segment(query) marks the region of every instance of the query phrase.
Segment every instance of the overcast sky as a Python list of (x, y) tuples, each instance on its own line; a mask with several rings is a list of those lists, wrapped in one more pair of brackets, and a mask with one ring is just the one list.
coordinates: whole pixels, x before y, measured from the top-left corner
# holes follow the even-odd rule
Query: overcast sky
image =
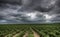
[[(17, 1), (17, 4), (16, 3), (15, 4), (10, 3), (10, 0), (9, 3), (5, 3), (7, 0), (3, 2), (3, 1), (1, 2), (1, 0), (0, 1), (1, 3), (0, 3), (0, 23), (54, 23), (54, 22), (60, 22), (60, 7), (59, 4), (57, 0), (43, 0), (41, 1), (41, 0), (36, 0), (35, 1), (33, 0), (33, 1), (32, 0), (30, 1), (30, 0), (25, 0), (25, 1), (23, 0), (22, 5), (18, 5), (18, 1)], [(26, 2), (28, 2), (26, 3)], [(40, 1), (40, 2), (39, 1)], [(24, 3), (23, 3), (24, 2)], [(21, 4), (21, 3), (20, 4)], [(28, 3), (28, 4), (27, 4)]]

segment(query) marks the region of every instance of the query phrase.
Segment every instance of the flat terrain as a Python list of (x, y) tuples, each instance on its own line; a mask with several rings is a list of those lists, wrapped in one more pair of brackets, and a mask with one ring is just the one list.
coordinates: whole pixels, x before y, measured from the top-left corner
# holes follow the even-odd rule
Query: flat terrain
[(0, 27), (0, 37), (60, 37), (60, 24), (3, 24), (5, 25), (1, 24)]

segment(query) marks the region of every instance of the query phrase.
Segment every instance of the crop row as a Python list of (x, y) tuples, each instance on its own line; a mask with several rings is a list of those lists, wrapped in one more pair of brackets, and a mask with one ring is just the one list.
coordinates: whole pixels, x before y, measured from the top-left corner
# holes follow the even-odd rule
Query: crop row
[(60, 37), (60, 26), (35, 26), (31, 28), (38, 33), (41, 37)]

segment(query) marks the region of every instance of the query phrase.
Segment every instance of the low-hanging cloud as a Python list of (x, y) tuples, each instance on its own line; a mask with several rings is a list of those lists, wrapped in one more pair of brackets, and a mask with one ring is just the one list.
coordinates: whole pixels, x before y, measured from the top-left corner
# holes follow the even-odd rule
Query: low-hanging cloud
[[(49, 22), (49, 23), (52, 23), (52, 22), (60, 22), (60, 11), (59, 10), (60, 10), (60, 7), (58, 7), (59, 6), (53, 5), (54, 7), (52, 7), (53, 9), (49, 9), (50, 6), (48, 6), (48, 4), (46, 5), (46, 7), (45, 7), (45, 5), (43, 5), (44, 3), (43, 4), (41, 4), (41, 7), (39, 7), (40, 6), (37, 2), (34, 6), (31, 7), (29, 6), (26, 7), (26, 6), (25, 7), (23, 5), (13, 5), (13, 4), (9, 4), (7, 3), (5, 4), (3, 3), (1, 4), (1, 6), (0, 6), (0, 23), (46, 23)], [(38, 4), (37, 6), (35, 5)], [(44, 2), (44, 1), (41, 1)], [(40, 8), (42, 8), (40, 9)], [(44, 9), (44, 8), (46, 8)], [(45, 9), (47, 9), (45, 10)], [(47, 2), (47, 1), (46, 2)], [(55, 1), (54, 1), (55, 2)], [(46, 4), (46, 3), (45, 3)], [(50, 3), (49, 3), (50, 4)], [(39, 6), (38, 5), (39, 5)], [(42, 9), (42, 10), (41, 9)], [(49, 9), (49, 10), (48, 9)], [(47, 11), (48, 10), (48, 11)]]

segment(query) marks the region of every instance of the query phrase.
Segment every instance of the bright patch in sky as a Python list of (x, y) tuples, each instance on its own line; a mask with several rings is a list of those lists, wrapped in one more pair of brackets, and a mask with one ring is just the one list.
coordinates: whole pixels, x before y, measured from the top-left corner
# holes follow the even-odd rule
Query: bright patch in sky
[(8, 22), (5, 20), (0, 20), (0, 22)]
[(46, 18), (47, 20), (52, 18), (53, 17), (47, 14), (43, 15), (45, 16), (45, 20)]
[(36, 13), (27, 13), (26, 16), (33, 20), (34, 19), (36, 18)]
[(53, 15), (46, 14), (44, 15), (46, 22), (51, 22), (52, 19), (56, 17), (57, 16)]

